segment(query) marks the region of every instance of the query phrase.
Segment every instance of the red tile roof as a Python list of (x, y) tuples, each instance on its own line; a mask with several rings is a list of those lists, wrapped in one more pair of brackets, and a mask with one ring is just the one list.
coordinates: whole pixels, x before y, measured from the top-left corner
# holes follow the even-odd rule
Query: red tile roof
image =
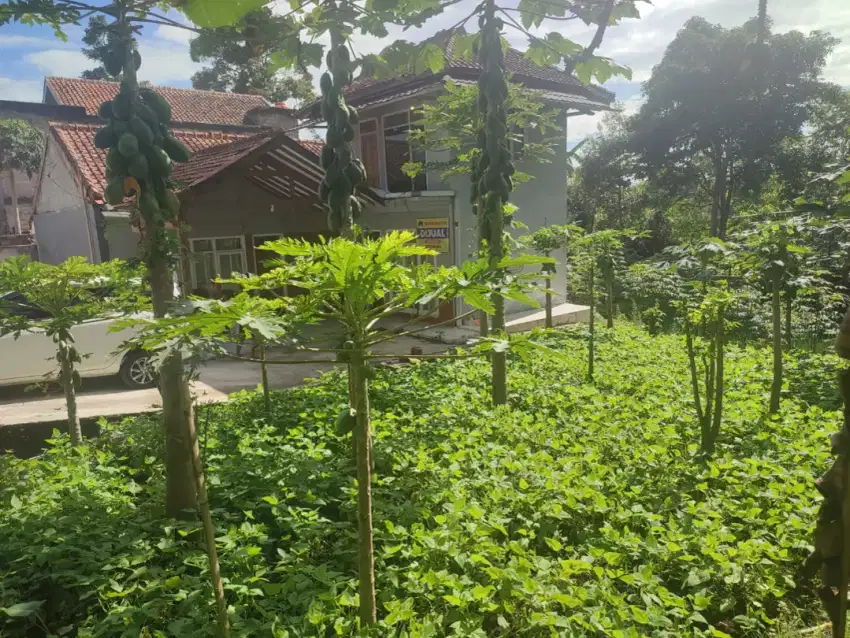
[[(192, 153), (190, 160), (182, 164), (175, 164), (174, 180), (184, 187), (190, 187), (207, 179), (234, 163), (276, 136), (283, 135), (281, 131), (266, 131), (253, 135), (213, 131), (205, 131), (175, 128), (172, 133), (185, 144)], [(84, 124), (51, 123), (51, 131), (63, 149), (81, 178), (87, 196), (93, 203), (103, 203), (103, 193), (107, 182), (105, 173), (106, 151), (94, 147), (94, 135), (101, 125)], [(313, 153), (316, 142), (299, 140), (299, 144)]]
[(299, 142), (303, 147), (312, 152), (318, 156), (321, 155), (322, 149), (324, 145), (324, 142), (320, 140), (299, 140)]
[[(168, 87), (151, 86), (171, 105), (173, 120), (177, 122), (231, 125), (240, 125), (244, 123), (246, 113), (254, 109), (271, 107), (269, 103), (261, 96)], [(45, 82), (46, 88), (60, 105), (71, 105), (84, 107), (88, 115), (96, 115), (101, 103), (116, 96), (120, 85), (116, 82), (112, 82), (60, 77), (46, 77)]]

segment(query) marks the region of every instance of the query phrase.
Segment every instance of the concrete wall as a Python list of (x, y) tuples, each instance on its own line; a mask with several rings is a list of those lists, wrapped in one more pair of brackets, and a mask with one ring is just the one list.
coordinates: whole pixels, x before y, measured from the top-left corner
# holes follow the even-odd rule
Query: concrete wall
[(121, 216), (113, 215), (106, 218), (104, 230), (104, 234), (108, 247), (109, 259), (117, 259), (128, 260), (140, 257), (140, 244), (141, 234), (130, 227), (129, 216)]
[(48, 263), (59, 263), (70, 256), (79, 255), (99, 264), (100, 258), (97, 239), (97, 230), (91, 207), (85, 201), (81, 185), (76, 180), (61, 149), (55, 141), (48, 140), (41, 185), (36, 198), (33, 224), (40, 259)]

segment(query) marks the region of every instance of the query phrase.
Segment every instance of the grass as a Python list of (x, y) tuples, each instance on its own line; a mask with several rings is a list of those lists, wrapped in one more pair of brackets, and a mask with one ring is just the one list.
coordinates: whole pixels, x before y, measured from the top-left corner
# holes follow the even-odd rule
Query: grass
[[(380, 625), (372, 635), (405, 637), (574, 636), (785, 636), (821, 620), (812, 584), (797, 582), (797, 568), (807, 553), (819, 502), (812, 480), (830, 464), (827, 436), (840, 427), (834, 356), (788, 356), (789, 377), (780, 415), (766, 417), (770, 378), (770, 351), (735, 347), (730, 350), (725, 419), (715, 458), (706, 464), (697, 457), (698, 436), (683, 344), (677, 336), (650, 337), (631, 325), (601, 331), (596, 383), (585, 382), (585, 350), (582, 329), (563, 330), (538, 337), (563, 354), (560, 359), (511, 360), (509, 408), (494, 410), (489, 406), (487, 363), (475, 360), (431, 362), (400, 369), (379, 368), (373, 383), (376, 469), (373, 493)], [(162, 518), (163, 482), (158, 426), (151, 417), (142, 417), (111, 426), (110, 435), (74, 451), (61, 436), (41, 459), (0, 458), (0, 608), (32, 601), (34, 613), (0, 620), (0, 636), (214, 636), (212, 600), (197, 525)], [(199, 422), (235, 636), (356, 636), (356, 513), (350, 441), (334, 434), (335, 415), (345, 406), (345, 380), (333, 373), (315, 384), (275, 394), (271, 415), (255, 393), (241, 393), (228, 405), (203, 408)]]

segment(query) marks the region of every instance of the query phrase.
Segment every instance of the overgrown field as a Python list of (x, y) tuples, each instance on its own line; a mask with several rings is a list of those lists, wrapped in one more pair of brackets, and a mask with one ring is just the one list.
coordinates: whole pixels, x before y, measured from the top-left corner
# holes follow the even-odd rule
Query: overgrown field
[[(715, 460), (705, 465), (695, 459), (698, 437), (682, 340), (674, 336), (650, 337), (632, 326), (601, 334), (596, 385), (584, 382), (585, 348), (579, 331), (560, 332), (541, 338), (566, 353), (566, 362), (512, 360), (510, 409), (495, 411), (489, 407), (488, 365), (473, 359), (380, 370), (373, 384), (376, 478), (373, 490), (380, 622), (374, 636), (766, 636), (775, 632), (775, 619), (793, 617), (812, 622), (819, 610), (810, 585), (796, 586), (796, 571), (807, 550), (819, 501), (812, 479), (829, 465), (827, 434), (840, 428), (834, 379), (837, 359), (826, 356), (788, 357), (789, 377), (780, 415), (765, 418), (770, 375), (769, 350), (730, 348), (726, 416)], [(40, 460), (0, 459), (0, 607), (45, 600), (33, 616), (0, 618), (0, 636), (214, 636), (212, 597), (197, 526), (162, 519), (163, 470), (156, 421), (146, 417), (114, 426), (109, 436), (75, 450), (62, 439)], [(235, 635), (256, 637), (356, 635), (356, 512), (350, 440), (334, 435), (336, 416), (345, 403), (345, 381), (335, 373), (308, 387), (275, 394), (272, 416), (264, 416), (261, 398), (248, 392), (226, 406), (202, 409), (199, 421)]]

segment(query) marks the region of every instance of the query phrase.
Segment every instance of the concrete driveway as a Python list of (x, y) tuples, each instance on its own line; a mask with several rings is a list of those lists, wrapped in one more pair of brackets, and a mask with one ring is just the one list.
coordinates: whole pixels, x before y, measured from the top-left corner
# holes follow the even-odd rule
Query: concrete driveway
[[(127, 390), (116, 377), (84, 380), (77, 394), (78, 412), (81, 419), (92, 419), (100, 416), (115, 417), (156, 411), (162, 408), (158, 389)], [(0, 387), (0, 426), (62, 422), (65, 418), (65, 400), (58, 386), (52, 386), (47, 393), (26, 390), (23, 386)], [(198, 402), (202, 403), (226, 401), (229, 394), (244, 389), (256, 389), (261, 382), (260, 364), (222, 358), (205, 363), (199, 371), (199, 380), (193, 383), (192, 388)], [(332, 369), (334, 364), (319, 363), (332, 358), (334, 354), (286, 351), (278, 348), (269, 350), (267, 358), (279, 360), (311, 360), (317, 362), (306, 364), (268, 364), (269, 387), (274, 390), (300, 385), (307, 378)], [(421, 348), (424, 354), (438, 353), (447, 349), (447, 345), (425, 341), (410, 336), (400, 337), (377, 345), (373, 351), (379, 354), (409, 354), (413, 347)], [(333, 329), (323, 326), (314, 326), (308, 335), (312, 348), (337, 347), (338, 337)], [(250, 356), (249, 349), (243, 347), (242, 356)]]

